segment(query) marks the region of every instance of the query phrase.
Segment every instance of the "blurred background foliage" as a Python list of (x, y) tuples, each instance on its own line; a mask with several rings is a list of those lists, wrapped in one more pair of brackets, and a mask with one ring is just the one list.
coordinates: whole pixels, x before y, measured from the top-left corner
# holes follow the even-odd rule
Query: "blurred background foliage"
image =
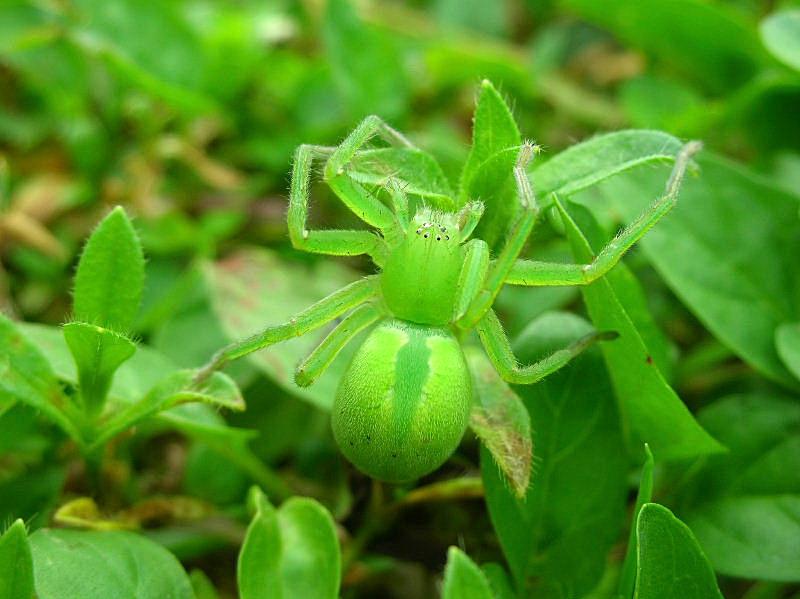
[[(135, 333), (181, 366), (196, 367), (229, 338), (290, 315), (370, 267), (359, 259), (334, 262), (295, 252), (289, 244), (284, 221), (291, 154), (299, 143), (335, 145), (364, 115), (377, 113), (437, 157), (453, 182), (468, 151), (477, 83), (490, 78), (509, 100), (522, 132), (544, 146), (546, 156), (600, 132), (630, 127), (660, 129), (685, 139), (702, 139), (710, 149), (745, 164), (772, 187), (794, 193), (800, 189), (800, 74), (796, 61), (771, 47), (762, 20), (774, 11), (798, 4), (765, 0), (507, 0), (351, 1), (343, 0), (4, 0), (0, 6), (0, 309), (23, 320), (58, 324), (70, 308), (69, 286), (82, 240), (110, 206), (121, 204), (133, 215), (148, 259), (145, 296)], [(308, 391), (295, 388), (288, 373), (314, 338), (265, 352), (230, 369), (246, 393), (248, 411), (228, 418), (229, 424), (258, 431), (249, 443), (258, 464), (242, 459), (234, 466), (218, 447), (153, 426), (142, 435), (120, 440), (107, 466), (116, 487), (106, 506), (127, 506), (155, 494), (186, 494), (233, 518), (241, 516), (248, 482), (270, 483), (263, 464), (280, 472), (273, 488), (318, 497), (344, 525), (340, 531), (345, 539), (362, 525), (371, 485), (344, 465), (332, 441), (326, 413), (314, 407), (328, 403), (336, 372)], [(374, 532), (369, 556), (345, 572), (345, 597), (430, 597), (450, 545), (461, 543), (479, 562), (503, 559), (487, 515), (480, 501), (414, 504)], [(663, 370), (694, 410), (727, 392), (768, 385), (715, 340), (637, 253), (628, 262), (639, 276), (662, 337)], [(73, 452), (25, 410), (12, 410), (0, 419), (0, 495), (0, 523), (15, 515), (43, 525), (63, 499), (82, 490)], [(177, 526), (164, 514), (150, 533), (190, 565), (203, 568), (221, 591), (231, 593), (233, 566), (242, 531), (224, 520)], [(501, 298), (506, 326), (515, 334), (543, 310), (576, 305), (577, 291), (511, 290)], [(324, 187), (314, 187), (313, 219), (327, 225), (351, 221)], [(730, 579), (723, 584), (730, 596), (779, 597), (787, 591), (778, 583), (750, 585)], [(439, 477), (477, 474), (477, 445), (471, 439)], [(541, 252), (564, 253), (558, 244), (543, 243)], [(605, 224), (619, 218), (610, 200)], [(688, 358), (675, 364), (678, 349)]]

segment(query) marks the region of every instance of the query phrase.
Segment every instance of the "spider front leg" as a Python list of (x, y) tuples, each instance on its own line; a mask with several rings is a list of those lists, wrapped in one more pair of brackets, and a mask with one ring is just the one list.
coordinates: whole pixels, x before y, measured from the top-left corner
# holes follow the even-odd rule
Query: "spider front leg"
[(525, 169), (539, 147), (531, 143), (524, 143), (520, 150), (514, 170), (514, 176), (520, 201), (521, 211), (497, 259), (490, 267), (480, 290), (475, 293), (470, 305), (456, 323), (458, 327), (467, 330), (475, 327), (480, 320), (490, 309), (497, 295), (504, 284), (509, 272), (517, 260), (532, 230), (539, 213), (539, 208)]
[(250, 337), (231, 344), (218, 351), (205, 366), (200, 369), (195, 377), (195, 383), (199, 384), (206, 380), (212, 373), (231, 361), (279, 342), (302, 335), (321, 327), (354, 308), (377, 296), (379, 292), (378, 278), (374, 275), (362, 279), (336, 291), (309, 307), (287, 322), (269, 327)]
[[(588, 285), (609, 272), (619, 261), (628, 249), (638, 241), (652, 226), (672, 209), (676, 202), (680, 186), (692, 156), (698, 152), (703, 145), (695, 140), (684, 145), (676, 157), (675, 163), (664, 194), (606, 245), (589, 264), (572, 264), (545, 262), (528, 260), (518, 260), (510, 270), (505, 282), (514, 285), (537, 286), (557, 286)], [(563, 213), (563, 207), (556, 198), (556, 207)]]
[(541, 360), (527, 366), (520, 366), (513, 352), (509, 341), (494, 311), (490, 309), (478, 323), (476, 328), (483, 346), (490, 360), (502, 378), (506, 381), (513, 384), (533, 384), (560, 369), (597, 341), (613, 339), (617, 337), (617, 332), (594, 332), (579, 339), (567, 347), (556, 351)]

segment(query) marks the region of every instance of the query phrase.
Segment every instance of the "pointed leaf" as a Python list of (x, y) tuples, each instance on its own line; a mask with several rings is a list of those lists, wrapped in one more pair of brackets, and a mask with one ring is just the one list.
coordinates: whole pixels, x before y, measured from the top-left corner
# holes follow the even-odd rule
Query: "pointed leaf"
[(144, 260), (141, 247), (133, 226), (122, 208), (117, 207), (97, 226), (84, 247), (75, 277), (74, 300), (74, 313), (77, 320), (94, 324), (124, 333), (129, 330), (138, 311), (144, 282)]
[(64, 325), (63, 334), (77, 366), (80, 395), (84, 403), (84, 407), (93, 415), (101, 412), (115, 372), (120, 365), (131, 357), (136, 351), (136, 345), (122, 334), (87, 323), (74, 322)]
[(33, 563), (25, 526), (22, 520), (17, 520), (0, 537), (0, 599), (30, 599), (34, 598)]
[(255, 514), (250, 525), (239, 557), (237, 573), (241, 599), (289, 599), (295, 597), (302, 597), (310, 599), (336, 599), (339, 593), (340, 573), (340, 550), (333, 521), (329, 513), (316, 500), (294, 497), (288, 500), (277, 510), (272, 507), (260, 491), (254, 490), (251, 494), (251, 502), (255, 508)]
[(778, 354), (786, 367), (796, 378), (800, 379), (800, 323), (788, 323), (778, 326), (775, 335), (775, 343)]
[[(614, 288), (606, 277), (580, 289), (594, 325), (600, 330), (618, 331), (620, 337), (601, 346), (614, 386), (624, 421), (638, 440), (649, 444), (657, 460), (681, 459), (723, 451), (723, 447), (701, 427), (662, 375), (626, 309), (620, 301)], [(581, 206), (569, 203), (569, 213), (562, 212), (563, 220), (576, 262), (589, 263), (600, 248), (593, 248), (576, 223), (575, 218), (579, 218), (583, 227), (596, 230), (597, 225), (590, 213)]]
[(517, 211), (519, 205), (513, 180), (513, 171), (522, 139), (512, 114), (502, 97), (489, 80), (484, 80), (481, 85), (474, 114), (472, 147), (461, 174), (459, 201), (462, 205), (471, 200), (482, 200), (487, 208), (476, 230), (475, 236), (485, 240), (491, 247), (495, 247), (505, 233)]
[(794, 9), (778, 11), (767, 16), (760, 24), (760, 32), (762, 41), (768, 50), (777, 58), (787, 65), (800, 72), (800, 9)]
[(656, 503), (647, 503), (642, 507), (637, 519), (638, 564), (635, 599), (724, 599), (718, 588), (714, 573), (690, 529), (666, 508)]
[(500, 469), (508, 479), (516, 495), (521, 498), (526, 494), (529, 484), (533, 449), (531, 438), (530, 418), (522, 401), (500, 377), (482, 350), (472, 347), (468, 347), (466, 353), (473, 379), (473, 388), (476, 401), (470, 413), (470, 427), (489, 451)]
[(633, 512), (634, 518), (629, 535), (627, 548), (619, 581), (619, 593), (623, 599), (633, 599), (637, 567), (637, 553), (636, 518), (645, 503), (650, 503), (652, 498), (654, 461), (649, 446), (645, 443), (645, 462), (642, 469), (638, 492)]
[(493, 599), (493, 595), (487, 578), (477, 565), (463, 552), (455, 547), (450, 547), (448, 551), (448, 558), (444, 576), (442, 599)]

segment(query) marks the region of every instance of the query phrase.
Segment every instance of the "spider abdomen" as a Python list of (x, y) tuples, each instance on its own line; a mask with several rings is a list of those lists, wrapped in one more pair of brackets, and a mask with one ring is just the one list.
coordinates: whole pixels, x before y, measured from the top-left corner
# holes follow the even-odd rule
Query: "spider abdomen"
[(457, 448), (467, 425), (472, 393), (469, 373), (461, 347), (450, 331), (440, 327), (420, 325), (392, 318), (382, 323), (371, 333), (354, 357), (340, 384), (333, 408), (332, 424), (335, 438), (345, 456), (362, 471), (375, 478), (389, 482), (404, 482), (414, 480), (438, 468)]

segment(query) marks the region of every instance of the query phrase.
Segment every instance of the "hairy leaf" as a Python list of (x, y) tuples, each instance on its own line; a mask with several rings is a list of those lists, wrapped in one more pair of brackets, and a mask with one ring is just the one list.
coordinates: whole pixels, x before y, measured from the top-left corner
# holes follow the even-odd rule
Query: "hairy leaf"
[(0, 537), (0, 599), (30, 599), (34, 598), (33, 563), (25, 526), (22, 520), (16, 520)]
[(133, 226), (122, 208), (117, 207), (97, 226), (84, 247), (75, 277), (74, 296), (74, 311), (76, 320), (94, 324), (123, 333), (129, 330), (138, 311), (144, 282), (144, 260), (141, 247)]

